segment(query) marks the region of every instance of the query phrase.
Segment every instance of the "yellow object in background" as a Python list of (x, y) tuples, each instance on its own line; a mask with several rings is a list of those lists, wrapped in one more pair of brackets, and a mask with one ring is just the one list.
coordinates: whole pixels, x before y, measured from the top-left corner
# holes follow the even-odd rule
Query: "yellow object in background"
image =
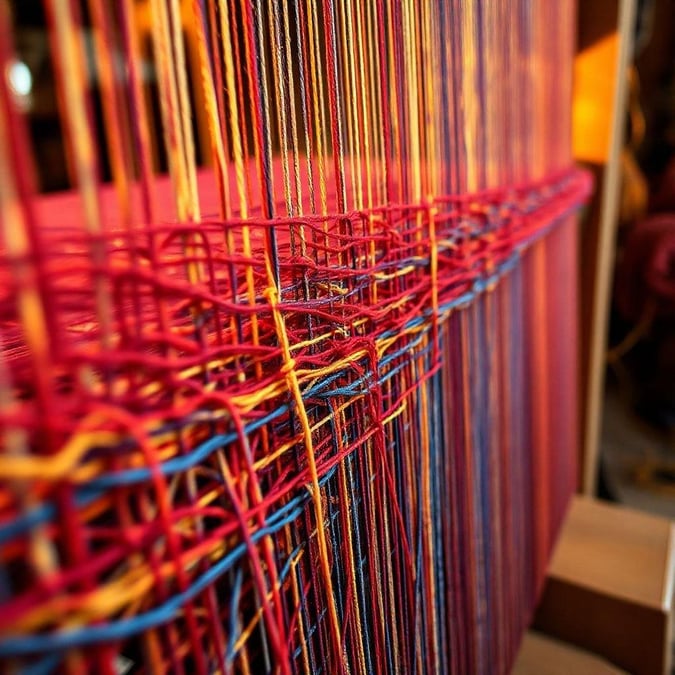
[(610, 144), (611, 122), (615, 84), (616, 63), (618, 56), (618, 34), (615, 32), (599, 40), (576, 55), (574, 66), (573, 133), (573, 149), (575, 160), (604, 165), (608, 159)]

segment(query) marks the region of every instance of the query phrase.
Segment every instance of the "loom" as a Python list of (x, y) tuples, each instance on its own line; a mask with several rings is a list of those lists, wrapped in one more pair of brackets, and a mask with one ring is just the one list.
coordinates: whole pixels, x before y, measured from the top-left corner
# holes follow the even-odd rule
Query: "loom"
[[(576, 210), (589, 192), (589, 178), (572, 166), (570, 147), (571, 66), (575, 18), (573, 2), (401, 0), (116, 0), (44, 0), (71, 190), (39, 195), (31, 137), (7, 78), (0, 78), (0, 319), (2, 350), (0, 365), (0, 669), (18, 673), (507, 673), (533, 610), (557, 529), (576, 483)], [(3, 65), (14, 59), (10, 8), (0, 1), (0, 47)], [(85, 24), (95, 36), (90, 59), (80, 36)], [(102, 127), (93, 111), (95, 98), (102, 108)]]

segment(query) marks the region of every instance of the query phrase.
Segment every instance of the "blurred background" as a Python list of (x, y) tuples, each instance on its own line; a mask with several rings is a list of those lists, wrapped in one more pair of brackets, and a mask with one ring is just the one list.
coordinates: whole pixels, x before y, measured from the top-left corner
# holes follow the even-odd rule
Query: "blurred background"
[[(580, 3), (578, 51), (575, 76), (575, 157), (593, 171), (597, 184), (596, 195), (582, 222), (581, 279), (583, 316), (582, 409), (586, 419), (582, 484), (586, 492), (672, 517), (675, 513), (675, 3), (671, 0), (643, 0), (635, 4), (629, 35), (622, 38), (618, 13), (619, 3), (599, 2)], [(621, 45), (627, 50), (625, 68), (619, 62)], [(593, 380), (600, 381), (599, 391), (593, 392)], [(594, 353), (594, 341), (602, 346)], [(612, 129), (612, 114), (618, 126)]]

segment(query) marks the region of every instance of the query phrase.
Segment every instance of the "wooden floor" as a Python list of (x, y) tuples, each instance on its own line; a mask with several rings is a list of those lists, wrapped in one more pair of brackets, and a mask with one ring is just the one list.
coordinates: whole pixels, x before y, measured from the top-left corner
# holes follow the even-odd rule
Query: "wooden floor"
[(528, 632), (523, 640), (512, 675), (625, 675), (625, 671), (619, 669), (603, 659), (584, 651), (534, 632)]

